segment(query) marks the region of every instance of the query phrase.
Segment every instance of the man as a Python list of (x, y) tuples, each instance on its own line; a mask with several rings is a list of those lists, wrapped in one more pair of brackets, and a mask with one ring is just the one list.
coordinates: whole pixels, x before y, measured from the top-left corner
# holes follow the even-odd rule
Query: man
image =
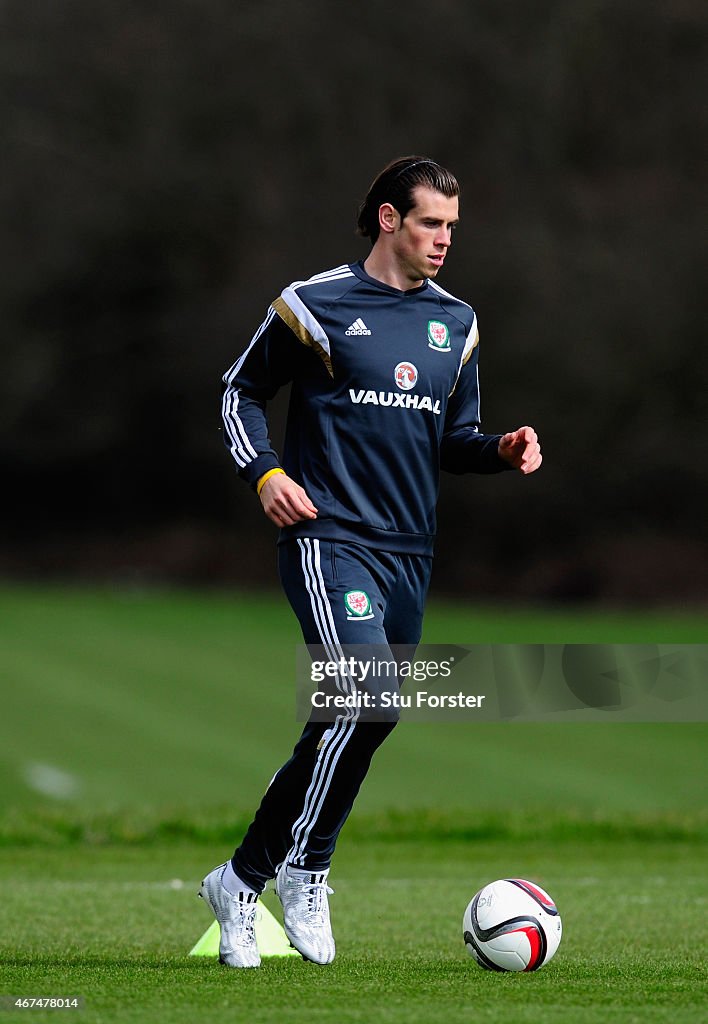
[[(474, 310), (433, 283), (445, 261), (458, 220), (459, 187), (453, 175), (432, 160), (412, 155), (390, 163), (375, 179), (359, 211), (359, 230), (373, 245), (368, 258), (290, 285), (274, 302), (248, 347), (224, 377), (223, 414), (226, 440), (241, 475), (258, 493), (266, 516), (281, 529), (278, 545), (280, 577), (308, 645), (321, 645), (334, 661), (349, 643), (413, 649), (420, 640), (423, 608), (430, 575), (439, 470), (489, 473), (512, 468), (529, 475), (542, 464), (536, 433), (528, 425), (502, 436), (479, 433), (478, 334)], [(329, 919), (327, 877), (335, 843), (376, 750), (395, 725), (395, 721), (365, 721), (348, 711), (329, 723), (309, 720), (288, 762), (275, 775), (244, 839), (230, 861), (205, 876), (200, 892), (221, 925), (220, 961), (234, 967), (256, 967), (260, 962), (254, 930), (256, 900), (271, 877), (283, 906), (285, 933), (305, 959), (324, 965), (336, 955)], [(282, 461), (270, 445), (265, 414), (266, 403), (289, 381), (293, 381)]]

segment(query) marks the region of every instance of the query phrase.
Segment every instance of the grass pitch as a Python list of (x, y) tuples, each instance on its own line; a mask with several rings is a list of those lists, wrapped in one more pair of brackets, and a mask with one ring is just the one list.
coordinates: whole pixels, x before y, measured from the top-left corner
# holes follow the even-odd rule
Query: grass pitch
[[(530, 840), (525, 843), (373, 839), (350, 842), (344, 835), (331, 878), (336, 894), (330, 899), (339, 952), (335, 963), (323, 969), (294, 958), (266, 960), (260, 971), (236, 972), (184, 953), (212, 919), (195, 894), (201, 873), (221, 857), (222, 851), (190, 844), (72, 849), (0, 851), (6, 923), (0, 948), (0, 990), (5, 993), (82, 995), (87, 1005), (77, 1019), (89, 1022), (286, 1022), (293, 1024), (384, 1021), (388, 1024), (511, 1020), (517, 1022), (696, 1022), (705, 1000), (705, 961), (698, 941), (705, 918), (706, 886), (702, 851), (695, 842), (553, 842)], [(478, 968), (463, 948), (460, 919), (467, 901), (482, 883), (510, 872), (531, 876), (546, 885), (558, 902), (564, 920), (565, 935), (554, 961), (533, 975), (492, 975)], [(265, 901), (278, 914), (272, 892)]]
[[(339, 954), (334, 964), (321, 969), (292, 958), (267, 961), (259, 972), (234, 972), (186, 954), (212, 918), (195, 893), (202, 874), (229, 855), (273, 771), (283, 761), (300, 730), (293, 717), (292, 669), (297, 627), (283, 599), (9, 588), (0, 593), (0, 644), (5, 682), (0, 730), (0, 875), (0, 995), (83, 995), (84, 1011), (60, 1011), (85, 1022), (397, 1022), (517, 1021), (598, 1022), (697, 1021), (705, 1011), (705, 843), (708, 831), (703, 792), (705, 725), (415, 724), (399, 727), (378, 754), (360, 800), (342, 835), (332, 872), (332, 913)], [(487, 975), (466, 955), (461, 936), (461, 914), (477, 887), (508, 874), (533, 877), (552, 893), (564, 919), (564, 937), (554, 961), (534, 975)], [(705, 642), (705, 615), (502, 613), (431, 604), (424, 638), (429, 642)], [(56, 1019), (56, 1011), (1, 1012), (1, 1019)], [(272, 892), (265, 901), (278, 914)]]

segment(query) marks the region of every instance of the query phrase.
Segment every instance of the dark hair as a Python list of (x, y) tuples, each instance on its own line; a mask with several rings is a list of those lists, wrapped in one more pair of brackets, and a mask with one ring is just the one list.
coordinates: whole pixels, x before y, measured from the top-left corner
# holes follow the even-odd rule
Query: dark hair
[(370, 238), (372, 246), (377, 240), (380, 232), (379, 217), (379, 210), (382, 204), (389, 203), (397, 210), (403, 220), (414, 205), (413, 193), (416, 188), (422, 186), (436, 191), (449, 198), (458, 196), (460, 192), (459, 184), (453, 174), (431, 159), (415, 155), (396, 159), (387, 165), (372, 182), (366, 197), (359, 207), (357, 225), (359, 234)]

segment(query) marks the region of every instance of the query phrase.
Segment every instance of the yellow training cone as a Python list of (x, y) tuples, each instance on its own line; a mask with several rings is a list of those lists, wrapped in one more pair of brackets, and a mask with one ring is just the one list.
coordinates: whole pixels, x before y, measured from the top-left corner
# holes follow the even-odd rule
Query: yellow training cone
[[(298, 952), (291, 947), (282, 927), (263, 902), (259, 901), (256, 914), (255, 931), (259, 951), (262, 957), (275, 956), (301, 956)], [(218, 922), (214, 921), (190, 951), (189, 955), (200, 956), (218, 956), (220, 930)]]

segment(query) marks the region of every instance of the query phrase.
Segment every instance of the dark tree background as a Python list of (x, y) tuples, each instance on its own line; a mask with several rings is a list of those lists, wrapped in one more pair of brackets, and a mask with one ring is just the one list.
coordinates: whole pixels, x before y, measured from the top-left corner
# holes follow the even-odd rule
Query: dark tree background
[[(533, 478), (447, 478), (442, 487), (435, 588), (468, 596), (680, 603), (707, 599), (704, 294), (698, 267), (707, 225), (701, 187), (705, 170), (700, 111), (705, 94), (705, 6), (697, 0), (496, 0), (345, 4), (196, 0), (46, 0), (40, 5), (7, 0), (0, 11), (0, 105), (3, 138), (1, 296), (4, 368), (0, 383), (0, 453), (4, 491), (0, 570), (9, 576), (275, 585), (273, 533), (251, 492), (237, 478), (220, 440), (220, 377), (260, 323), (268, 303), (286, 283), (367, 253), (354, 234), (355, 211), (373, 176), (390, 158), (417, 151), (451, 166), (462, 183), (462, 222), (442, 285), (474, 304), (480, 320), (484, 428), (493, 432), (532, 422), (544, 441), (545, 467)], [(274, 436), (282, 429), (284, 399), (273, 410)]]

